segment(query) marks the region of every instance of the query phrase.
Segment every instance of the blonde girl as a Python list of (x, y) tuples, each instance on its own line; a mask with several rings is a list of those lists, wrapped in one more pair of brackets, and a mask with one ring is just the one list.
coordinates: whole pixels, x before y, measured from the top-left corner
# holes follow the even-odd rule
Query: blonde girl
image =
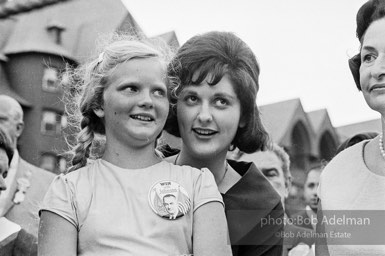
[[(207, 169), (197, 169), (189, 167), (179, 167), (162, 160), (155, 152), (156, 141), (162, 130), (169, 112), (168, 88), (172, 80), (165, 74), (168, 61), (166, 52), (148, 41), (118, 36), (104, 48), (98, 57), (85, 67), (84, 76), (77, 80), (81, 99), (78, 108), (81, 114), (80, 127), (71, 168), (67, 174), (58, 176), (52, 184), (47, 194), (42, 208), (39, 235), (39, 255), (229, 255), (230, 251), (227, 241), (227, 229), (222, 200), (212, 175)], [(105, 136), (105, 149), (101, 157), (87, 164), (95, 136)]]

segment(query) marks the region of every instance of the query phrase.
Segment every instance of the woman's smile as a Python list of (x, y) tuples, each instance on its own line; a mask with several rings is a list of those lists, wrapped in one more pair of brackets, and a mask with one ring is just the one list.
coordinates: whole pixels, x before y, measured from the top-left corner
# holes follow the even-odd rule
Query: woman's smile
[(218, 133), (218, 132), (211, 129), (201, 128), (194, 128), (192, 129), (194, 133), (195, 133), (199, 136), (208, 137), (212, 136)]
[(382, 84), (377, 84), (373, 85), (370, 87), (370, 91), (374, 91), (372, 90), (379, 91), (384, 91), (385, 89), (385, 83), (380, 83)]

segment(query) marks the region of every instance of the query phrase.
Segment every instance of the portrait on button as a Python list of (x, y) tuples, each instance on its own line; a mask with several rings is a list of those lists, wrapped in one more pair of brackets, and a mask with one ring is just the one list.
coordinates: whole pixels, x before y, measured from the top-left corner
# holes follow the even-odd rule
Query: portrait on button
[(186, 215), (189, 211), (191, 207), (191, 201), (188, 194), (184, 188), (176, 182), (170, 181), (162, 181), (154, 184), (151, 188), (148, 195), (149, 203), (153, 211), (158, 215), (164, 218), (172, 220), (180, 217)]

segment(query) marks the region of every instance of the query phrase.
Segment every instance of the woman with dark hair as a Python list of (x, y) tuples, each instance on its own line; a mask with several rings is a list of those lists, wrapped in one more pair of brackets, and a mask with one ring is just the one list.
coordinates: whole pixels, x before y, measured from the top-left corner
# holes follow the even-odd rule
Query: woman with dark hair
[[(317, 230), (320, 236), (326, 238), (317, 241), (316, 251), (318, 255), (385, 255), (385, 248), (384, 239), (385, 231), (382, 226), (385, 207), (385, 155), (383, 137), (385, 130), (385, 0), (370, 0), (361, 7), (357, 14), (357, 36), (360, 42), (360, 53), (349, 60), (349, 65), (358, 89), (361, 90), (368, 106), (381, 115), (382, 119), (382, 133), (374, 138), (362, 141), (340, 152), (325, 168), (321, 176), (318, 194), (320, 200), (318, 214), (318, 223)], [(370, 217), (371, 223), (359, 226), (334, 224), (328, 221), (332, 218), (346, 217), (347, 215), (356, 219)], [(343, 234), (347, 232), (351, 238), (331, 236), (338, 233)], [(377, 211), (377, 218), (372, 218)]]
[[(172, 110), (165, 128), (169, 133), (182, 138), (182, 145), (179, 154), (169, 157), (169, 161), (178, 165), (188, 165), (198, 168), (207, 167), (213, 174), (216, 182), (225, 202), (225, 207), (229, 228), (229, 233), (232, 245), (233, 255), (282, 255), (282, 238), (278, 235), (283, 228), (283, 210), (279, 195), (253, 163), (239, 162), (226, 160), (226, 156), (229, 149), (239, 148), (243, 152), (250, 153), (260, 150), (264, 150), (268, 142), (268, 136), (262, 125), (256, 103), (256, 97), (259, 87), (258, 81), (259, 71), (259, 66), (253, 53), (246, 43), (232, 33), (222, 32), (210, 32), (190, 38), (179, 50), (170, 67), (178, 67), (169, 69), (169, 75), (179, 80), (172, 92), (171, 100)], [(273, 221), (265, 223), (268, 219)]]

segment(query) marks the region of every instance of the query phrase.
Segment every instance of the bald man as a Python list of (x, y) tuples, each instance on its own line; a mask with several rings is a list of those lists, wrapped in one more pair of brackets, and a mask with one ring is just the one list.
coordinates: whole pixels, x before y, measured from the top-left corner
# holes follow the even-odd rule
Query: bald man
[(8, 134), (14, 152), (8, 172), (5, 179), (7, 189), (0, 194), (0, 217), (4, 216), (9, 220), (21, 226), (22, 228), (15, 244), (13, 255), (37, 255), (37, 235), (39, 219), (38, 212), (40, 206), (47, 189), (54, 177), (54, 174), (34, 166), (28, 163), (20, 157), (17, 148), (17, 142), (24, 129), (23, 114), (22, 108), (16, 100), (6, 95), (0, 95), (0, 128)]

